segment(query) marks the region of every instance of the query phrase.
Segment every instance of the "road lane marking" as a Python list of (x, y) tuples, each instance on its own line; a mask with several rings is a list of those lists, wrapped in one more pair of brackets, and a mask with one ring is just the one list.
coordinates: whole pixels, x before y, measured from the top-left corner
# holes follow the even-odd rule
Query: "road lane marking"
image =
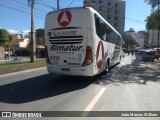
[(100, 98), (103, 94), (106, 89), (107, 88), (103, 87), (94, 98), (86, 108), (82, 113), (81, 116), (86, 116), (90, 113), (88, 112), (91, 111)]

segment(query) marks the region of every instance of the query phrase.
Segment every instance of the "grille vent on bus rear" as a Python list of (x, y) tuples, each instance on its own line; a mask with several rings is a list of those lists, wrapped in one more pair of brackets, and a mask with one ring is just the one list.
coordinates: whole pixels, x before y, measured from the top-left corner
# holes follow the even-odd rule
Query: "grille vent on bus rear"
[(82, 43), (83, 39), (83, 36), (60, 36), (56, 37), (49, 37), (49, 40), (51, 44), (77, 44)]

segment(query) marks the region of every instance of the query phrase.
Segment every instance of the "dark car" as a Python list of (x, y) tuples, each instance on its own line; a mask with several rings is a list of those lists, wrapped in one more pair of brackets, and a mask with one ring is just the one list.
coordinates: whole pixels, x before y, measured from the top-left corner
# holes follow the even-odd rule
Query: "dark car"
[(142, 60), (145, 61), (152, 61), (153, 62), (155, 58), (155, 52), (152, 50), (144, 50), (142, 54)]
[(157, 51), (153, 51), (154, 53), (155, 59), (159, 59), (159, 55)]

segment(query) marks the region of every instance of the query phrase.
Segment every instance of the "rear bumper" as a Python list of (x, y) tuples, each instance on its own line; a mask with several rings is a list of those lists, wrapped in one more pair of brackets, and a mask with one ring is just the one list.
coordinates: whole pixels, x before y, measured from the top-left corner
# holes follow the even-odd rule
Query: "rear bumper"
[[(76, 76), (94, 76), (95, 74), (94, 73), (93, 66), (92, 65), (79, 67), (73, 67), (69, 66), (71, 67), (65, 66), (58, 66), (47, 64), (47, 69), (49, 73), (53, 73), (65, 75)], [(64, 69), (67, 69), (65, 72)]]

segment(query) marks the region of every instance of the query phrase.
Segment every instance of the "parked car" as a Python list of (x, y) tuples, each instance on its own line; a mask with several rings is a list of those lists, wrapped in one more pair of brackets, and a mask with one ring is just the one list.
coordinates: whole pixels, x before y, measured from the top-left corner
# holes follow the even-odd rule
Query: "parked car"
[(159, 59), (159, 55), (157, 51), (153, 50), (155, 59)]
[(152, 50), (144, 50), (142, 53), (142, 60), (145, 61), (152, 61), (153, 62), (155, 58), (155, 52)]
[(144, 50), (140, 50), (136, 52), (136, 59), (140, 60), (141, 62), (142, 58), (142, 57)]

